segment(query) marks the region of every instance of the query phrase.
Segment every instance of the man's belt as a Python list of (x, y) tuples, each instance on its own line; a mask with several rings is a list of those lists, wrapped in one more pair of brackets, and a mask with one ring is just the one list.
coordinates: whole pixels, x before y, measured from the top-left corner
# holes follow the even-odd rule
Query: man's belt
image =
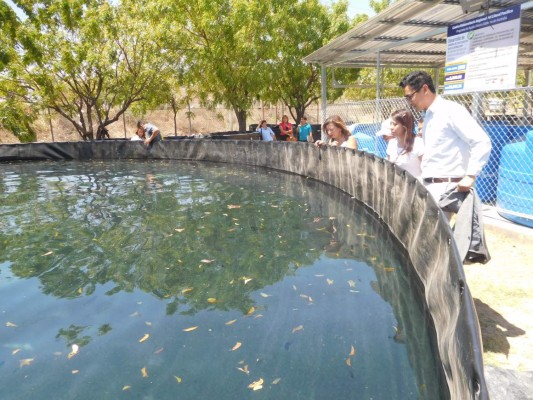
[(462, 180), (462, 178), (440, 178), (431, 177), (427, 178), (423, 178), (424, 182), (429, 183), (435, 183), (454, 182), (458, 182)]

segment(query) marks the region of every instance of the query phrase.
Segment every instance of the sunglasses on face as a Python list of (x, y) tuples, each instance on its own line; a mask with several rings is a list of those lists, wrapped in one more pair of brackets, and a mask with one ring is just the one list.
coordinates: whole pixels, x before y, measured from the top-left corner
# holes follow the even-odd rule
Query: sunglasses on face
[(419, 89), (415, 91), (410, 94), (408, 94), (404, 95), (404, 98), (408, 101), (412, 101), (413, 98), (415, 94), (419, 92), (421, 90)]

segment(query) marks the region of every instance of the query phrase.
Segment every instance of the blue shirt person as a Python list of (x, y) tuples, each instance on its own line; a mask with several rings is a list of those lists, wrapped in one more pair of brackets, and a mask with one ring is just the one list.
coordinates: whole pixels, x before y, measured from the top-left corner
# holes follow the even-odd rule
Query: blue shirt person
[(301, 123), (298, 127), (298, 137), (299, 141), (304, 142), (308, 141), (308, 136), (313, 134), (312, 133), (312, 126), (307, 121), (307, 117), (303, 116), (301, 119)]

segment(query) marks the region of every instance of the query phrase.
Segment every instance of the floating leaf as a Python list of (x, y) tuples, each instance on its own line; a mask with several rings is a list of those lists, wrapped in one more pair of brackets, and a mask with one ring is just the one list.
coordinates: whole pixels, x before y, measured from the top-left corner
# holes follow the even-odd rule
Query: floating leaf
[(71, 358), (78, 354), (79, 350), (79, 346), (77, 344), (73, 344), (71, 347), (72, 350), (71, 351), (68, 355), (67, 357), (70, 359)]
[(302, 325), (300, 325), (292, 329), (292, 333), (294, 333), (300, 331), (304, 329), (304, 326)]
[(159, 354), (165, 349), (162, 347), (160, 348), (155, 351), (154, 350), (154, 354)]
[(239, 205), (228, 205), (228, 209), (238, 209), (242, 207)]
[(257, 381), (255, 381), (248, 385), (248, 389), (249, 388), (255, 391), (263, 388), (263, 386), (262, 386), (264, 382), (262, 378), (261, 378)]
[(197, 326), (193, 326), (188, 328), (183, 329), (184, 332), (190, 332), (195, 330), (199, 327)]
[(230, 325), (234, 324), (237, 320), (238, 319), (235, 319), (231, 320), (225, 323), (225, 325)]
[(140, 316), (140, 313), (136, 311), (137, 312), (135, 312), (131, 314), (130, 313), (130, 317), (135, 317)]
[(207, 264), (211, 263), (215, 261), (215, 259), (210, 259), (212, 260), (206, 259), (202, 259), (201, 262)]
[(271, 295), (261, 292), (260, 295), (265, 298), (271, 297), (273, 295)]
[(254, 316), (254, 319), (261, 318), (264, 316), (262, 314), (258, 314)]
[(47, 256), (53, 254), (53, 251), (50, 251), (46, 253), (41, 256)]
[(350, 350), (349, 356), (351, 357), (355, 356), (356, 352), (355, 348), (352, 344), (351, 348), (351, 352)]
[(297, 287), (294, 285), (292, 285), (293, 290), (296, 291), (297, 291)]
[(186, 229), (182, 228), (176, 228), (175, 231), (180, 233), (184, 231)]
[(145, 324), (148, 326), (152, 326), (152, 323), (148, 321), (145, 321)]
[(131, 386), (127, 385), (125, 385), (122, 389), (122, 391), (125, 391), (131, 389)]
[(19, 362), (19, 366), (21, 367), (25, 366), (29, 366), (34, 360), (34, 358), (28, 358), (26, 359), (21, 359)]
[(327, 278), (326, 280), (328, 284), (328, 285), (332, 285), (334, 282), (334, 280)]
[(244, 367), (240, 368), (241, 367), (237, 367), (238, 370), (247, 374), (247, 376), (250, 372), (248, 368), (248, 365), (244, 365)]
[(281, 380), (281, 378), (276, 378), (272, 383), (273, 385), (277, 385)]
[(255, 311), (256, 310), (255, 307), (251, 307), (248, 311), (246, 315), (248, 316), (252, 315)]
[(139, 343), (142, 343), (147, 340), (150, 336), (149, 334), (145, 334), (139, 341)]
[(241, 342), (238, 342), (232, 347), (231, 351), (234, 351), (240, 348), (242, 344)]
[(396, 268), (390, 267), (385, 267), (383, 268), (385, 272), (393, 272), (395, 269)]
[(148, 376), (147, 368), (145, 367), (144, 366), (141, 370), (141, 373), (143, 378), (147, 378)]
[(81, 288), (78, 288), (77, 292), (79, 293), (77, 294), (83, 294), (83, 288), (79, 287)]
[(210, 303), (216, 303), (217, 301), (217, 299), (215, 298), (209, 298), (206, 300)]
[(351, 367), (351, 359), (349, 358), (346, 359), (346, 364)]
[(309, 296), (304, 294), (300, 294), (300, 298), (301, 297), (309, 301), (309, 302), (313, 302), (312, 298)]
[(186, 288), (182, 290), (181, 293), (184, 294), (185, 294), (193, 290), (193, 288)]
[(74, 374), (78, 374), (79, 372), (79, 370), (72, 370), (71, 373)]
[(17, 325), (13, 323), (8, 321), (6, 324), (6, 327), (18, 327)]
[(19, 348), (17, 348), (12, 351), (12, 355), (14, 355), (21, 351), (21, 349)]
[(250, 280), (251, 282), (252, 278), (248, 278), (244, 277), (243, 276), (244, 284), (247, 284)]
[(182, 378), (178, 376), (174, 376), (174, 377), (178, 383), (181, 383), (182, 382)]
[(354, 288), (355, 288), (356, 284), (355, 281), (351, 280), (348, 280), (349, 287)]

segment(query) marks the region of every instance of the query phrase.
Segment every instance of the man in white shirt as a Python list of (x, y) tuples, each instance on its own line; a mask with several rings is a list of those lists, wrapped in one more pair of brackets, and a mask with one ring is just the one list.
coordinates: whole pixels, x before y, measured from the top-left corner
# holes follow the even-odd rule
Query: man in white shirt
[(421, 164), (422, 173), (421, 178), (423, 183), (434, 198), (438, 202), (442, 194), (456, 185), (457, 191), (468, 191), (474, 185), (476, 177), (488, 160), (491, 149), (491, 143), (489, 137), (464, 106), (437, 95), (432, 79), (425, 71), (416, 71), (409, 74), (401, 81), (400, 85), (404, 90), (404, 98), (420, 111), (425, 111), (423, 130), (423, 136), (425, 147), (425, 152)]

